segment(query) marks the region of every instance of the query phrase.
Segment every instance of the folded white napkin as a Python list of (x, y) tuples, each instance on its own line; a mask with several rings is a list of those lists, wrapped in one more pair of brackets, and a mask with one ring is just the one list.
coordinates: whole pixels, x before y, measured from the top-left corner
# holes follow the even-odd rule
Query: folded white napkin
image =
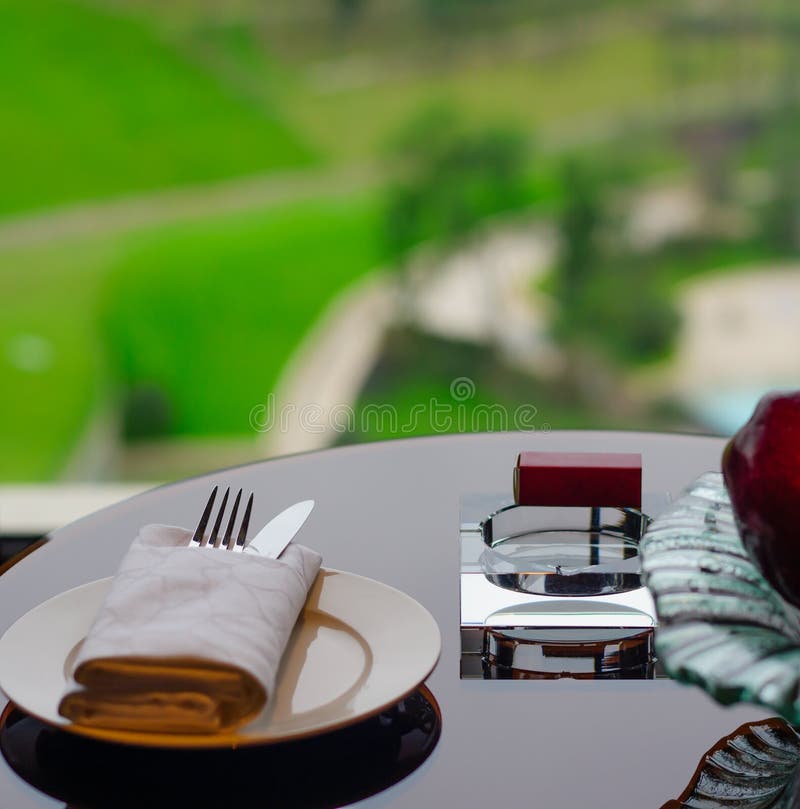
[(273, 690), (277, 669), (294, 625), (321, 565), (321, 555), (303, 546), (291, 543), (278, 561), (254, 555), (186, 547), (192, 532), (169, 526), (153, 525), (143, 527), (123, 560), (109, 592), (77, 656), (74, 677), (59, 705), (59, 712), (72, 721), (89, 726), (153, 732), (206, 733), (228, 729), (248, 721), (262, 709)]

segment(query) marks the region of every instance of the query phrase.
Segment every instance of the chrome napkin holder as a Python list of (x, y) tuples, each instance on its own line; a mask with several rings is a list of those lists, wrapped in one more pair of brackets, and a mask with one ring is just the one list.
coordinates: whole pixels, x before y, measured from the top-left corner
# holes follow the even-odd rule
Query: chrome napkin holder
[[(653, 601), (641, 580), (638, 545), (650, 519), (644, 511), (630, 508), (523, 506), (498, 496), (475, 495), (462, 497), (461, 546), (461, 678), (651, 678), (656, 673), (652, 637), (656, 622)], [(664, 495), (644, 497), (645, 506), (659, 511), (668, 500)]]

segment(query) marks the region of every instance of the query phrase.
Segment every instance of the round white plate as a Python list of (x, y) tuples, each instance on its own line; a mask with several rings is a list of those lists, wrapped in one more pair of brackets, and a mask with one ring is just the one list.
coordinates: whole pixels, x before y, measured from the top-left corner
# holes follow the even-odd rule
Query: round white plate
[(72, 661), (111, 583), (111, 578), (94, 581), (57, 595), (24, 614), (0, 639), (0, 687), (19, 708), (47, 723), (78, 734), (111, 741), (159, 747), (209, 748), (271, 743), (312, 736), (356, 723), (398, 702), (427, 678), (438, 660), (441, 644), (439, 629), (431, 614), (411, 597), (382, 583), (349, 573), (321, 569), (285, 653), (278, 676), (277, 689), (262, 714), (248, 724), (233, 731), (210, 735), (144, 733), (79, 727), (58, 714), (58, 705), (68, 683)]

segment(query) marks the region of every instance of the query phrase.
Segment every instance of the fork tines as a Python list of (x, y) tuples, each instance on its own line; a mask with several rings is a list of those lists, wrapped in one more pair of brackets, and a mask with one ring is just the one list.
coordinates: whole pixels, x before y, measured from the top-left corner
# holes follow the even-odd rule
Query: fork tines
[(205, 532), (211, 515), (219, 486), (215, 486), (208, 500), (196, 529), (190, 541), (189, 546), (226, 549), (230, 551), (234, 550), (243, 551), (249, 524), (254, 495), (250, 493), (238, 533), (234, 540), (234, 528), (243, 491), (241, 488), (236, 495), (224, 534), (220, 537), (220, 531), (230, 493), (230, 488), (226, 489), (210, 534), (206, 537)]

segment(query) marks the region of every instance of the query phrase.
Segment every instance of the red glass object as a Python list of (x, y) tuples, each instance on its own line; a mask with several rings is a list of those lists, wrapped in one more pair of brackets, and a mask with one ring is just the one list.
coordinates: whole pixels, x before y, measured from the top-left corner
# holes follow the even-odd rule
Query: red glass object
[(642, 474), (642, 462), (640, 453), (573, 453), (551, 452), (521, 452), (518, 457), (514, 473), (514, 494), (516, 503), (521, 505), (544, 506), (581, 506), (596, 507), (609, 506), (641, 509)]
[(750, 419), (731, 439), (724, 450), (721, 467), (743, 543), (767, 580), (791, 604), (800, 608), (800, 544), (797, 539), (800, 522), (800, 391), (768, 393), (760, 400)]

